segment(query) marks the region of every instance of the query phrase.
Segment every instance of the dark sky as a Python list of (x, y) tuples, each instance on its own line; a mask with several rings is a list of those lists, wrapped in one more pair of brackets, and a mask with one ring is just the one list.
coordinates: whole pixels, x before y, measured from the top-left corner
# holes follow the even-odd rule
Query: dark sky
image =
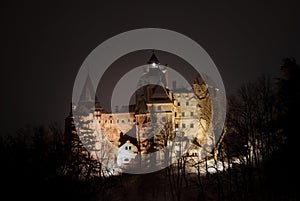
[(9, 5), (1, 4), (1, 42), (2, 50), (1, 75), (1, 122), (2, 132), (13, 131), (28, 124), (37, 125), (56, 121), (63, 122), (68, 113), (75, 77), (83, 61), (94, 48), (107, 39), (115, 35), (132, 29), (152, 27), (170, 29), (186, 35), (200, 44), (212, 58), (218, 68), (223, 80), (227, 93), (233, 93), (243, 82), (255, 79), (263, 73), (274, 75), (278, 73), (282, 58), (293, 56), (299, 63), (300, 57), (299, 46), (300, 42), (299, 3), (295, 1), (270, 1), (266, 3), (250, 1), (236, 1), (216, 3), (210, 3), (202, 1), (194, 4), (184, 0), (180, 3), (161, 1), (141, 1), (128, 3), (124, 1), (104, 3), (98, 0), (98, 4), (83, 1), (79, 4), (72, 1), (63, 3), (51, 1), (34, 2), (20, 1)]

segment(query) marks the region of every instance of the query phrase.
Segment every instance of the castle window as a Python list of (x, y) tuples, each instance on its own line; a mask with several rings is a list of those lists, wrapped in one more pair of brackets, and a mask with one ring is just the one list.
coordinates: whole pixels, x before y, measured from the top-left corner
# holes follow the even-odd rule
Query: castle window
[(177, 132), (179, 125), (178, 124), (175, 124), (175, 129)]
[(122, 122), (123, 123), (125, 123), (123, 119)]
[(131, 150), (131, 146), (129, 146), (129, 150)]
[(189, 102), (186, 102), (186, 106), (189, 106)]
[(194, 128), (194, 124), (190, 124), (190, 128)]
[(128, 122), (130, 122), (130, 119), (128, 119)]
[(182, 112), (182, 117), (185, 117), (185, 112)]
[(161, 106), (158, 106), (157, 109), (160, 110), (161, 110)]
[(105, 120), (105, 123), (107, 123), (107, 120)]
[(110, 120), (111, 125), (112, 124), (112, 120)]
[(180, 102), (178, 102), (178, 106), (180, 106)]
[(175, 115), (176, 118), (177, 116), (177, 112), (176, 111), (174, 115)]
[(117, 123), (119, 123), (119, 120), (117, 120)]
[(125, 146), (125, 150), (128, 150), (128, 146)]
[(183, 128), (187, 127), (186, 126), (183, 122), (182, 127)]
[(194, 116), (194, 113), (192, 112), (191, 111), (190, 116)]

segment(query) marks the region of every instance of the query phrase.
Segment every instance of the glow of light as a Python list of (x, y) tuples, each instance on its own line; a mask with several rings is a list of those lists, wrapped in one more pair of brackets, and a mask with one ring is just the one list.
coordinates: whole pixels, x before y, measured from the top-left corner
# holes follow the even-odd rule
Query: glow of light
[(156, 64), (153, 62), (152, 65), (154, 68)]

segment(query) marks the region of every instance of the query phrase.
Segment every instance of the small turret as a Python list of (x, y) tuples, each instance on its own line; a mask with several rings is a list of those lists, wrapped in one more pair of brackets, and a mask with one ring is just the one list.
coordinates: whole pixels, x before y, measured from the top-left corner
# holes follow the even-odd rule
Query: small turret
[(149, 68), (158, 68), (160, 63), (154, 52), (154, 51), (153, 49), (152, 55), (147, 63), (150, 65)]

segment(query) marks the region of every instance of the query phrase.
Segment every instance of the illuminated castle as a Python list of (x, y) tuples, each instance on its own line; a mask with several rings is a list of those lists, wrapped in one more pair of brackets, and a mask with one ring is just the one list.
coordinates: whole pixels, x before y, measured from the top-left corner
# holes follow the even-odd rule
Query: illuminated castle
[[(200, 77), (196, 80), (191, 89), (177, 88), (174, 81), (172, 90), (168, 89), (166, 77), (167, 71), (166, 66), (161, 65), (154, 52), (147, 63), (148, 67), (139, 80), (135, 97), (135, 104), (127, 107), (121, 107), (113, 113), (106, 113), (96, 98), (94, 103), (92, 96), (96, 92), (88, 75), (79, 102), (83, 103), (78, 109), (75, 104), (73, 109), (83, 111), (81, 117), (76, 121), (85, 125), (79, 128), (87, 128), (83, 130), (76, 130), (82, 140), (90, 143), (83, 142), (92, 155), (110, 168), (127, 164), (138, 154), (144, 155), (157, 152), (155, 159), (157, 160), (166, 156), (160, 151), (166, 147), (171, 147), (172, 154), (179, 156), (184, 154), (201, 157), (204, 148), (206, 148), (215, 143), (214, 135), (207, 132), (211, 116), (211, 110), (210, 99), (207, 86)], [(93, 105), (93, 111), (88, 111), (82, 105), (86, 104)], [(189, 144), (193, 146), (188, 147)]]

